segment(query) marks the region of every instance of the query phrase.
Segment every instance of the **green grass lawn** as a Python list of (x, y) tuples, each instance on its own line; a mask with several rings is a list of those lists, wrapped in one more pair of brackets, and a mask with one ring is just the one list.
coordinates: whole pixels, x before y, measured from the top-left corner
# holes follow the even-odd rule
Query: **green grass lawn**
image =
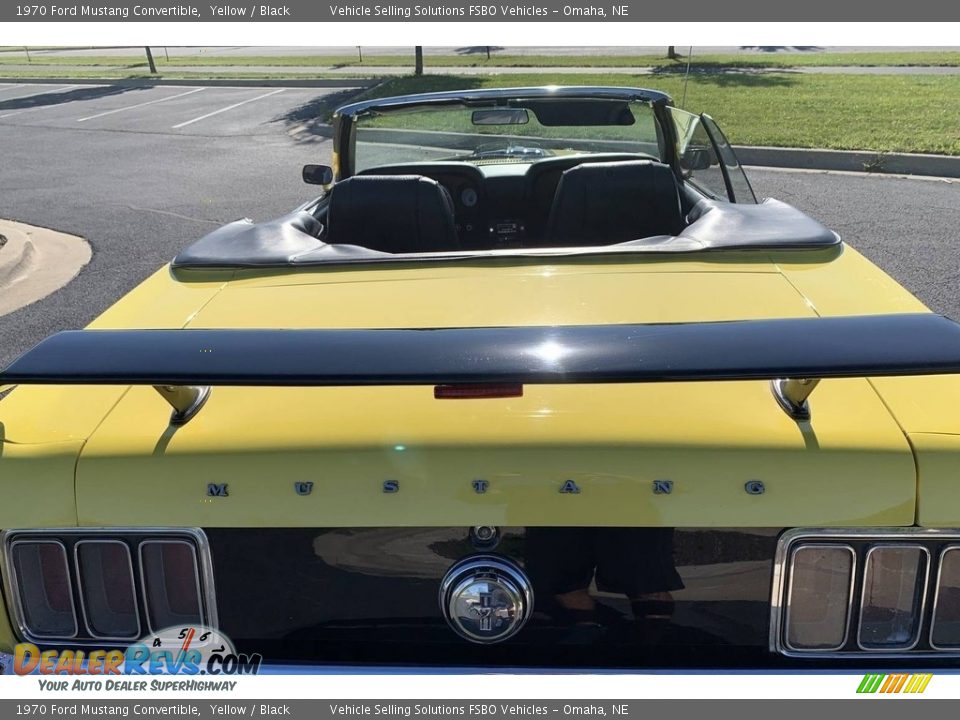
[[(721, 74), (690, 76), (684, 109), (694, 112), (706, 112), (715, 118), (734, 144), (866, 150), (880, 152), (915, 152), (960, 155), (960, 76), (868, 76), (768, 74), (760, 75)], [(648, 86), (671, 94), (678, 106), (682, 100), (684, 79), (670, 74), (654, 76), (597, 75), (559, 76), (542, 73), (531, 75), (453, 77), (449, 76), (404, 77), (390, 79), (364, 94), (364, 98), (449, 89), (559, 84)]]
[[(819, 66), (960, 66), (960, 52), (932, 51), (928, 52), (803, 53), (698, 55), (694, 49), (691, 68), (781, 68)], [(529, 67), (533, 68), (566, 67), (654, 67), (665, 69), (686, 70), (687, 59), (668, 60), (662, 55), (608, 56), (574, 56), (492, 55), (490, 61), (482, 54), (427, 55), (424, 62), (431, 67)], [(166, 59), (161, 51), (154, 49), (154, 58), (158, 69), (188, 66), (237, 66), (382, 67), (413, 66), (413, 55), (366, 55), (362, 64), (357, 55), (319, 56), (238, 56), (204, 55), (188, 57), (176, 56)], [(85, 56), (71, 57), (40, 55), (31, 55), (31, 65), (119, 67), (136, 69), (148, 67), (143, 52), (132, 48), (129, 56)], [(20, 49), (0, 52), (0, 64), (23, 64), (27, 62), (25, 53)]]

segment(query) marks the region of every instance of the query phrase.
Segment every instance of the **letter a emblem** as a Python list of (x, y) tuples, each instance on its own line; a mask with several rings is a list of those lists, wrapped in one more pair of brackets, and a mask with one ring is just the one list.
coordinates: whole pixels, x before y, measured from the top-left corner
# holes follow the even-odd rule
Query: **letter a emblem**
[(559, 492), (563, 494), (580, 494), (580, 488), (573, 479), (568, 479), (561, 487)]

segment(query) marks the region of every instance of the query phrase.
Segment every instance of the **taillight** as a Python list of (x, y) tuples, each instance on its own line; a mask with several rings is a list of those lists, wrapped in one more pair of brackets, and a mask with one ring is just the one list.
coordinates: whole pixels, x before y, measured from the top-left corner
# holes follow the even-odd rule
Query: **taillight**
[(921, 620), (921, 609), (926, 589), (929, 552), (922, 546), (872, 546), (867, 554), (860, 613), (859, 634), (859, 644), (862, 648), (871, 650), (892, 649), (909, 649), (918, 643)]
[(193, 546), (186, 542), (170, 540), (150, 540), (140, 544), (140, 559), (144, 583), (147, 615), (149, 626), (154, 631), (176, 625), (198, 624), (203, 622), (200, 600), (200, 580), (196, 554)]
[(136, 639), (141, 635), (137, 606), (134, 571), (129, 549), (125, 543), (117, 540), (80, 540), (75, 545), (75, 551), (82, 610), (87, 627), (92, 636), (105, 639)]
[(73, 644), (125, 644), (142, 637), (148, 630), (159, 631), (169, 627), (201, 624), (216, 627), (217, 618), (210, 558), (205, 535), (199, 529), (76, 529), (10, 530), (0, 533), (2, 568), (8, 607), (23, 639), (41, 643), (69, 641)]
[(62, 543), (56, 540), (31, 540), (12, 543), (9, 550), (12, 568), (13, 591), (23, 611), (21, 617), (21, 629), (25, 634), (37, 638), (73, 638), (78, 634), (78, 627), (66, 549)]
[(833, 650), (841, 648), (846, 640), (851, 604), (853, 573), (856, 559), (852, 547), (839, 545), (834, 546), (812, 544), (799, 547), (792, 555), (792, 568), (786, 609), (787, 619), (787, 632), (786, 641), (790, 648), (798, 650)]
[(939, 658), (960, 656), (960, 531), (916, 528), (866, 529), (797, 529), (784, 532), (778, 541), (771, 604), (770, 649), (794, 657), (866, 657)]
[(960, 650), (960, 546), (952, 546), (944, 550), (941, 556), (934, 602), (931, 637), (931, 645), (939, 649)]

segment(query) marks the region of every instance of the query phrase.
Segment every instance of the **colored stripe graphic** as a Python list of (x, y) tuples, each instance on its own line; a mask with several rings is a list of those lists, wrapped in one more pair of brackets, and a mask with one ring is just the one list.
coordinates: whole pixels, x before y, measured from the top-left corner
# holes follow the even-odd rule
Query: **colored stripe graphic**
[(880, 674), (872, 673), (864, 676), (856, 692), (862, 694), (882, 693), (887, 694), (895, 693), (916, 694), (923, 693), (933, 676), (929, 673), (907, 674), (903, 673), (891, 674)]

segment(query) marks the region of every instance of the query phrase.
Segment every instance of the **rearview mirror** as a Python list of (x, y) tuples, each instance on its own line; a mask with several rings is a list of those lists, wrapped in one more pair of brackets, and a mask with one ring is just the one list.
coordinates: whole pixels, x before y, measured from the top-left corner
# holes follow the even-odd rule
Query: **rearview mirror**
[(472, 123), (475, 125), (520, 125), (529, 123), (529, 115), (526, 109), (519, 108), (498, 108), (492, 109), (475, 110), (472, 114)]
[(682, 154), (680, 158), (680, 164), (683, 169), (689, 171), (696, 171), (709, 169), (713, 163), (712, 160), (712, 155), (708, 148), (701, 146), (689, 146)]
[(333, 169), (329, 166), (316, 164), (305, 164), (302, 169), (302, 178), (305, 183), (316, 185), (327, 186), (333, 183), (334, 179)]

